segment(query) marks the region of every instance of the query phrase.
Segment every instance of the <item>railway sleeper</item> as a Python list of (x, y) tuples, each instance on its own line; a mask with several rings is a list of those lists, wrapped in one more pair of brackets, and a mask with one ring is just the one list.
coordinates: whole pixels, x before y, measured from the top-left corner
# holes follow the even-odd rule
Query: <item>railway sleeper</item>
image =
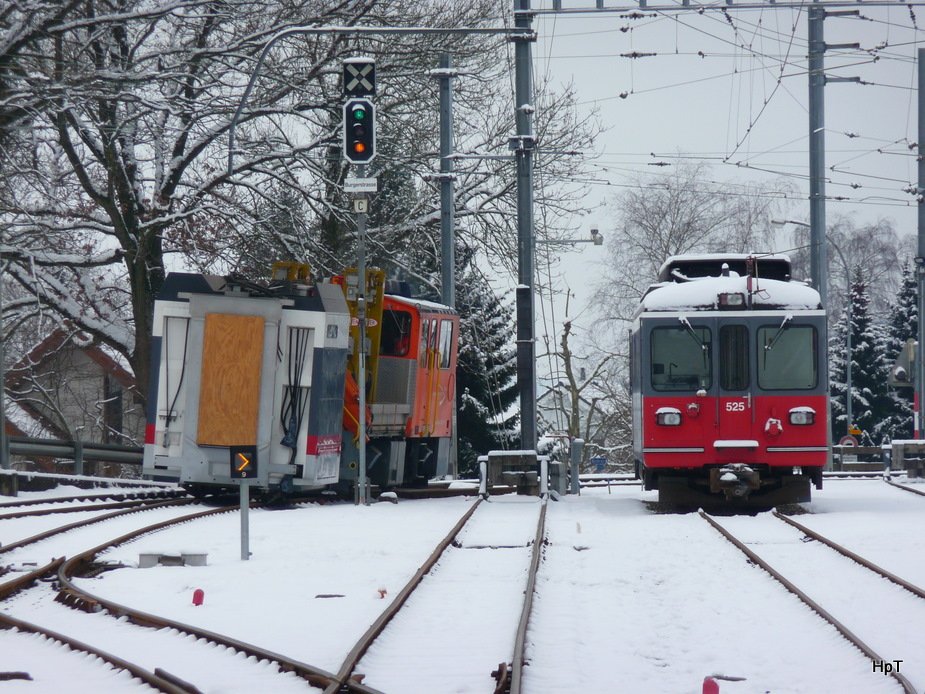
[(506, 694), (510, 693), (512, 674), (510, 663), (503, 662), (498, 665), (497, 670), (491, 672), (491, 676), (496, 680), (496, 685), (493, 694)]
[(97, 600), (85, 596), (66, 588), (62, 588), (54, 600), (71, 608), (80, 610), (91, 614), (103, 611), (103, 608)]

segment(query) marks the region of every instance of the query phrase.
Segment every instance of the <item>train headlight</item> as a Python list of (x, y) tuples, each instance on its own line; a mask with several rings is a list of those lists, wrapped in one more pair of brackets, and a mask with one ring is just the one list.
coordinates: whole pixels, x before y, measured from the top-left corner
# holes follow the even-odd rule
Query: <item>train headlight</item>
[(720, 309), (732, 309), (743, 308), (745, 305), (745, 295), (742, 293), (720, 293), (718, 296), (718, 304)]
[(789, 411), (789, 422), (793, 425), (812, 425), (815, 420), (815, 411), (810, 408), (794, 408)]
[(673, 408), (660, 408), (656, 413), (656, 418), (657, 424), (665, 426), (679, 426), (681, 423), (681, 414), (680, 410)]

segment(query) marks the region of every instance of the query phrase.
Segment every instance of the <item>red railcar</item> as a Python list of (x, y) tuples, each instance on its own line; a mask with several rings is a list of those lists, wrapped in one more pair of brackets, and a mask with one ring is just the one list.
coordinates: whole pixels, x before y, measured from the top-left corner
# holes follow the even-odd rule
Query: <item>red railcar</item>
[(810, 483), (821, 489), (822, 471), (829, 458), (830, 436), (825, 314), (817, 291), (790, 278), (790, 262), (787, 256), (691, 255), (668, 258), (659, 273), (659, 282), (646, 291), (635, 317), (630, 338), (634, 454), (637, 472), (647, 490), (658, 489), (660, 501), (701, 505), (715, 502), (764, 506), (810, 500)]

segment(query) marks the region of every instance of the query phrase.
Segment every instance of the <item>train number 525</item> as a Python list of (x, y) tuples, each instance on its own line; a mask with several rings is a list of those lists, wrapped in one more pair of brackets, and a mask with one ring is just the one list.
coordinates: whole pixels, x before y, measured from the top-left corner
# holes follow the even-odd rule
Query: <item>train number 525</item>
[(725, 411), (730, 412), (741, 412), (745, 411), (746, 407), (746, 403), (743, 401), (729, 401), (725, 403)]

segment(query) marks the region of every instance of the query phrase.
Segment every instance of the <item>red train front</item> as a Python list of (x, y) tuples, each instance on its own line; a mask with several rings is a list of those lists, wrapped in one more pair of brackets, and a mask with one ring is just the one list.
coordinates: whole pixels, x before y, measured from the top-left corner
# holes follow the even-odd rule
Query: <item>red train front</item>
[(810, 483), (821, 489), (823, 469), (829, 458), (829, 410), (825, 313), (816, 290), (790, 279), (790, 261), (786, 256), (694, 255), (670, 257), (659, 271), (659, 281), (644, 295), (633, 324), (630, 340), (634, 450), (637, 472), (647, 489), (658, 489), (660, 502), (699, 505), (721, 502), (762, 507), (810, 500)]

